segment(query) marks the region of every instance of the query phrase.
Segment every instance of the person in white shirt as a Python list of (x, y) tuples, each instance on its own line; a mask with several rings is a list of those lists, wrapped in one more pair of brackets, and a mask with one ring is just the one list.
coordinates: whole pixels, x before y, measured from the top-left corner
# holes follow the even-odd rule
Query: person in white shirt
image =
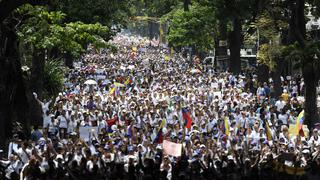
[(253, 128), (250, 134), (249, 133), (249, 137), (251, 137), (252, 141), (256, 143), (258, 143), (260, 139), (260, 133), (259, 129), (260, 125), (259, 121), (256, 121), (254, 124)]
[(68, 125), (68, 122), (65, 116), (66, 115), (66, 111), (64, 109), (59, 117), (58, 115), (58, 119), (57, 117), (59, 125), (59, 134), (61, 139), (65, 139), (66, 137)]
[(29, 160), (31, 155), (31, 151), (32, 150), (28, 149), (28, 144), (27, 142), (23, 142), (22, 141), (21, 146), (16, 153), (17, 153), (17, 155), (22, 162), (24, 164), (28, 163)]
[(286, 104), (286, 103), (282, 98), (281, 96), (280, 98), (277, 102), (276, 100), (275, 106), (277, 107), (277, 111), (280, 112), (281, 112), (281, 111), (284, 107)]
[(48, 128), (47, 130), (48, 125), (50, 122), (51, 121), (50, 112), (47, 110), (43, 116), (43, 126), (44, 132), (47, 132)]
[(312, 146), (319, 145), (320, 143), (320, 138), (318, 133), (318, 129), (315, 128), (312, 132), (312, 136), (310, 138), (308, 142), (309, 145)]
[(8, 159), (10, 158), (11, 154), (16, 153), (18, 151), (19, 143), (19, 139), (18, 134), (16, 134), (13, 136), (13, 140), (10, 142), (8, 148), (9, 146), (8, 151)]
[(52, 101), (53, 100), (49, 100), (47, 103), (45, 98), (43, 102), (39, 100), (37, 94), (34, 92), (33, 94), (36, 101), (41, 105), (42, 109), (42, 113), (45, 114), (47, 110), (48, 112), (49, 108), (49, 107)]
[(76, 120), (75, 119), (75, 115), (71, 115), (70, 120), (68, 123), (68, 134), (75, 133), (77, 129), (78, 124)]
[(107, 124), (105, 120), (104, 120), (102, 116), (99, 116), (98, 119), (98, 125), (97, 123), (98, 127), (98, 131), (99, 133), (104, 132), (102, 131), (107, 129)]
[(54, 117), (54, 115), (50, 115), (51, 121), (47, 124), (48, 134), (48, 135), (52, 136), (56, 136), (58, 132), (58, 123)]
[(168, 180), (171, 180), (172, 176), (172, 167), (168, 156), (165, 156), (163, 159), (163, 160), (160, 166), (160, 170), (161, 172), (165, 171), (167, 172), (167, 176), (166, 176)]
[(8, 179), (18, 179), (19, 172), (23, 165), (22, 163), (16, 155), (11, 154), (9, 158), (9, 160), (0, 160), (0, 165), (3, 165), (1, 166), (6, 167), (5, 170), (5, 177)]
[(281, 124), (288, 125), (288, 119), (289, 117), (287, 113), (286, 115), (286, 113), (283, 109), (281, 113), (281, 114), (278, 115), (278, 119), (283, 123)]

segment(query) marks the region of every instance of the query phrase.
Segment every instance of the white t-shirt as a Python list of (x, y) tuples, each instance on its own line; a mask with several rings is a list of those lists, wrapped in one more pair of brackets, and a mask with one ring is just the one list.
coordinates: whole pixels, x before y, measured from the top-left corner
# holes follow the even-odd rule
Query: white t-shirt
[(18, 152), (18, 144), (14, 142), (10, 142), (8, 152), (8, 159), (9, 159), (11, 154), (15, 152), (15, 153)]
[(29, 159), (29, 158), (31, 155), (31, 150), (29, 149), (24, 150), (21, 148), (19, 148), (17, 152), (18, 156), (22, 159), (21, 160), (24, 164), (28, 163)]
[(282, 123), (287, 125), (288, 123), (288, 115), (286, 114), (279, 114), (278, 117), (278, 119), (282, 121)]
[(280, 111), (282, 110), (286, 103), (285, 102), (285, 101), (278, 100), (275, 104), (276, 108), (277, 106), (277, 111), (281, 112)]
[(59, 128), (67, 128), (68, 126), (68, 124), (66, 118), (64, 116), (60, 116), (58, 117), (59, 123)]
[(260, 133), (256, 131), (253, 129), (250, 135), (250, 136), (253, 140), (255, 142), (259, 142), (260, 138)]
[(43, 116), (43, 128), (49, 127), (48, 126), (51, 120), (50, 115), (48, 117), (45, 113)]

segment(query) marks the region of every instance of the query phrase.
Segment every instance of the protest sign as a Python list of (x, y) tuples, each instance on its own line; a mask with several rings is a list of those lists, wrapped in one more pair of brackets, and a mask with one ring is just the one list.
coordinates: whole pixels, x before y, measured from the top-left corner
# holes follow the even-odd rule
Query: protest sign
[(79, 130), (80, 138), (83, 140), (87, 141), (91, 138), (94, 137), (98, 137), (98, 127), (80, 127)]
[(164, 154), (173, 156), (177, 157), (181, 156), (182, 150), (182, 144), (178, 143), (175, 143), (165, 140), (163, 142), (163, 149)]
[(216, 97), (216, 96), (220, 98), (222, 98), (222, 93), (219, 91), (215, 92), (213, 92), (213, 96)]

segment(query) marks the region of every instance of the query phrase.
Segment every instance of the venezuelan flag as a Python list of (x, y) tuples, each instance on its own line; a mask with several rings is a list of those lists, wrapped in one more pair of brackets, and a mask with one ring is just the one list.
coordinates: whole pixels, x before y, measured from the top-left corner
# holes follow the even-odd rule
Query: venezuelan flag
[(273, 140), (272, 139), (272, 135), (271, 130), (269, 126), (268, 122), (265, 122), (265, 127), (267, 139), (269, 141)]
[(182, 112), (183, 118), (185, 121), (185, 127), (189, 129), (190, 129), (192, 124), (192, 120), (189, 112), (187, 108), (182, 108)]
[(224, 127), (225, 133), (228, 137), (229, 135), (229, 122), (227, 117), (225, 117), (224, 120)]
[(296, 128), (295, 126), (296, 134), (297, 136), (302, 128), (303, 122), (305, 117), (304, 116), (304, 110), (302, 110), (298, 116), (296, 123)]
[(154, 139), (154, 143), (162, 143), (163, 141), (163, 134), (162, 130), (166, 123), (166, 119), (163, 119), (161, 123), (159, 129), (158, 127), (158, 132), (156, 138)]
[(160, 125), (159, 130), (163, 128), (164, 127), (166, 123), (166, 119), (163, 119)]
[(117, 87), (113, 87), (110, 91), (109, 94), (111, 95), (116, 91)]
[(158, 132), (156, 138), (154, 139), (154, 143), (156, 143), (161, 144), (163, 142), (163, 138), (162, 127)]
[(130, 78), (129, 78), (123, 83), (126, 85), (128, 85), (130, 82)]

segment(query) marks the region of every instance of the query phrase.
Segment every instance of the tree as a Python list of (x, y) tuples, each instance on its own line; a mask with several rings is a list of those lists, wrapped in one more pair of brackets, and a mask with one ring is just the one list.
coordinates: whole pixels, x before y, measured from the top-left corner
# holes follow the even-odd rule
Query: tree
[[(157, 38), (157, 35), (161, 33), (160, 32), (159, 30), (161, 27), (159, 20), (161, 17), (167, 14), (172, 10), (176, 8), (180, 3), (178, 2), (181, 0), (133, 0), (132, 2), (133, 6), (130, 8), (131, 14), (132, 17), (129, 19), (134, 20), (134, 24), (138, 19), (141, 26), (144, 27), (144, 25), (147, 25), (147, 33), (146, 33), (149, 37), (150, 39)], [(141, 30), (140, 28), (140, 32), (141, 34)], [(144, 34), (143, 31), (142, 34)]]
[(49, 56), (53, 49), (60, 51), (62, 55), (65, 52), (71, 52), (74, 57), (80, 57), (81, 54), (84, 53), (88, 44), (93, 44), (96, 48), (107, 47), (107, 44), (104, 38), (109, 36), (109, 28), (98, 23), (92, 24), (85, 24), (81, 22), (76, 22), (64, 23), (64, 20), (67, 14), (57, 11), (49, 12), (47, 8), (43, 6), (36, 6), (26, 5), (18, 9), (19, 14), (23, 16), (27, 14), (29, 16), (18, 29), (18, 34), (23, 47), (28, 47), (32, 52), (33, 56), (31, 74), (31, 88), (33, 92), (37, 92), (38, 96), (42, 97), (45, 57), (45, 56)]
[(29, 124), (30, 114), (30, 107), (29, 98), (27, 91), (26, 86), (23, 80), (22, 75), (20, 60), (18, 50), (18, 39), (16, 35), (16, 25), (20, 22), (13, 18), (12, 13), (15, 9), (24, 4), (29, 3), (34, 4), (45, 3), (44, 1), (22, 0), (2, 0), (0, 3), (0, 126), (3, 128), (0, 132), (0, 137), (2, 140), (0, 143), (1, 146), (5, 144), (4, 140), (11, 136), (12, 124), (15, 121), (25, 121), (24, 126), (25, 128)]
[(285, 44), (284, 46), (281, 40), (282, 38), (282, 31), (286, 30), (288, 29), (288, 25), (287, 21), (283, 20), (281, 17), (283, 10), (273, 6), (267, 5), (263, 13), (259, 15), (255, 23), (254, 22), (254, 26), (259, 32), (259, 38), (260, 46), (258, 52), (258, 57), (259, 67), (263, 66), (267, 67), (265, 71), (261, 71), (261, 67), (258, 71), (258, 78), (260, 82), (267, 82), (269, 77), (269, 71), (271, 71), (271, 75), (274, 83), (275, 97), (279, 97), (282, 93), (281, 80), (281, 72), (283, 68), (284, 60), (283, 55), (284, 57)]
[[(237, 74), (241, 72), (240, 50), (243, 43), (243, 25), (246, 20), (250, 22), (250, 18), (255, 19), (258, 11), (260, 11), (259, 0), (216, 0), (211, 3), (218, 8), (216, 10), (216, 15), (219, 19), (219, 23), (221, 26), (221, 30), (224, 31), (229, 27), (229, 32), (228, 37), (229, 43), (228, 43), (230, 50), (230, 68), (231, 72)], [(225, 32), (221, 32), (222, 38), (224, 38)], [(222, 39), (225, 40), (227, 39)]]
[[(28, 82), (25, 82), (22, 75), (19, 53), (19, 40), (26, 40), (26, 44), (32, 44), (32, 50), (34, 58), (33, 74), (39, 73), (43, 75), (44, 67), (43, 54), (50, 50), (54, 51), (56, 47), (63, 53), (68, 50), (77, 54), (81, 54), (85, 48), (84, 44), (90, 42), (100, 47), (106, 41), (100, 38), (110, 39), (114, 33), (118, 31), (121, 26), (118, 24), (124, 24), (128, 11), (126, 7), (130, 7), (129, 1), (118, 1), (114, 0), (102, 1), (67, 1), (71, 4), (65, 5), (66, 1), (61, 1), (13, 0), (2, 0), (0, 3), (0, 24), (1, 22), (0, 36), (0, 125), (4, 130), (0, 132), (0, 138), (5, 139), (10, 136), (12, 127), (12, 122), (16, 121), (23, 122), (26, 131), (30, 125), (31, 119), (33, 120), (31, 109), (34, 109), (32, 91), (30, 91)], [(12, 13), (19, 7), (27, 3), (34, 5), (50, 5), (47, 12), (40, 10), (41, 17), (33, 15), (26, 14), (21, 17), (16, 13)], [(56, 15), (62, 15), (69, 12), (75, 15), (64, 15), (63, 22), (54, 22), (50, 19)], [(29, 20), (33, 18), (40, 22), (43, 27), (38, 26)], [(16, 32), (19, 26), (20, 33), (19, 39)], [(40, 89), (37, 84), (34, 83), (34, 89)], [(28, 23), (35, 26), (28, 29)], [(85, 10), (86, 13), (79, 16), (77, 16)], [(40, 80), (34, 76), (32, 79)], [(104, 25), (98, 23), (100, 20)], [(40, 82), (39, 86), (44, 86)], [(84, 23), (77, 20), (79, 20), (86, 22)], [(5, 141), (1, 141), (2, 145)], [(95, 36), (98, 34), (102, 36)], [(29, 22), (26, 24), (22, 23)]]
[(214, 44), (214, 34), (212, 30), (216, 28), (214, 27), (215, 23), (215, 19), (212, 15), (211, 9), (205, 6), (201, 6), (200, 4), (194, 2), (190, 7), (188, 12), (181, 8), (177, 9), (171, 12), (165, 19), (169, 21), (170, 26), (170, 30), (167, 38), (169, 42), (172, 46), (177, 48), (186, 47), (192, 47), (198, 52), (203, 52), (209, 49), (212, 49)]
[(292, 32), (292, 44), (296, 46), (296, 52), (300, 53), (300, 58), (302, 73), (304, 79), (305, 85), (305, 108), (304, 106), (305, 114), (305, 121), (310, 129), (314, 127), (314, 124), (320, 121), (318, 112), (317, 107), (316, 98), (317, 96), (316, 89), (320, 76), (319, 72), (320, 68), (320, 64), (319, 60), (314, 57), (320, 57), (320, 42), (312, 39), (308, 38), (307, 34), (306, 25), (306, 20), (305, 16), (306, 12), (310, 10), (306, 6), (306, 1), (313, 10), (314, 15), (319, 15), (320, 7), (320, 2), (318, 1), (295, 0), (290, 2), (290, 10), (291, 14), (290, 25), (290, 29)]
[[(287, 0), (285, 1), (272, 1), (265, 5), (264, 12), (258, 19), (255, 25), (260, 31), (261, 45), (259, 49), (259, 55), (258, 57), (260, 62), (268, 66), (275, 76), (273, 76), (276, 88), (281, 89), (279, 77), (283, 67), (283, 64), (287, 61), (298, 61), (304, 78), (305, 86), (305, 121), (311, 129), (315, 123), (319, 121), (319, 116), (317, 111), (316, 98), (316, 86), (319, 79), (319, 61), (315, 60), (314, 57), (319, 54), (319, 41), (311, 38), (312, 36), (306, 30), (306, 19), (305, 15), (307, 15), (310, 9), (314, 16), (319, 16), (320, 8), (320, 1), (314, 1), (296, 0), (292, 1)], [(306, 3), (308, 3), (308, 7), (306, 7)], [(281, 92), (279, 89), (277, 92)]]
[(106, 26), (115, 33), (116, 32), (126, 25), (127, 21), (127, 17), (131, 15), (130, 7), (133, 5), (134, 0), (120, 0), (122, 1), (116, 0), (58, 0), (52, 5), (54, 11), (60, 11), (67, 14), (66, 21), (69, 22), (75, 22), (80, 21), (86, 24), (97, 23), (104, 24), (102, 25)]
[[(32, 60), (30, 84), (31, 91), (37, 93), (39, 98), (43, 98), (43, 92), (52, 92), (45, 88), (45, 79), (45, 72), (46, 57), (51, 57), (52, 52), (59, 52), (59, 54), (63, 55), (70, 52), (73, 57), (80, 57), (85, 51), (88, 45), (91, 44), (96, 48), (107, 47), (107, 42), (103, 39), (110, 37), (109, 32), (109, 28), (98, 23), (92, 24), (85, 24), (81, 22), (65, 22), (66, 14), (59, 11), (48, 11), (48, 7), (42, 6), (36, 6), (26, 5), (16, 10), (22, 17), (28, 15), (29, 17), (23, 21), (23, 24), (18, 29), (19, 39), (23, 47), (27, 47), (28, 51), (32, 52)], [(40, 107), (38, 108), (33, 108), (34, 114), (38, 114), (38, 116), (33, 116), (34, 122), (41, 123), (42, 116)], [(38, 107), (35, 101), (33, 101), (35, 107)], [(55, 96), (57, 94), (51, 94), (51, 96)]]

